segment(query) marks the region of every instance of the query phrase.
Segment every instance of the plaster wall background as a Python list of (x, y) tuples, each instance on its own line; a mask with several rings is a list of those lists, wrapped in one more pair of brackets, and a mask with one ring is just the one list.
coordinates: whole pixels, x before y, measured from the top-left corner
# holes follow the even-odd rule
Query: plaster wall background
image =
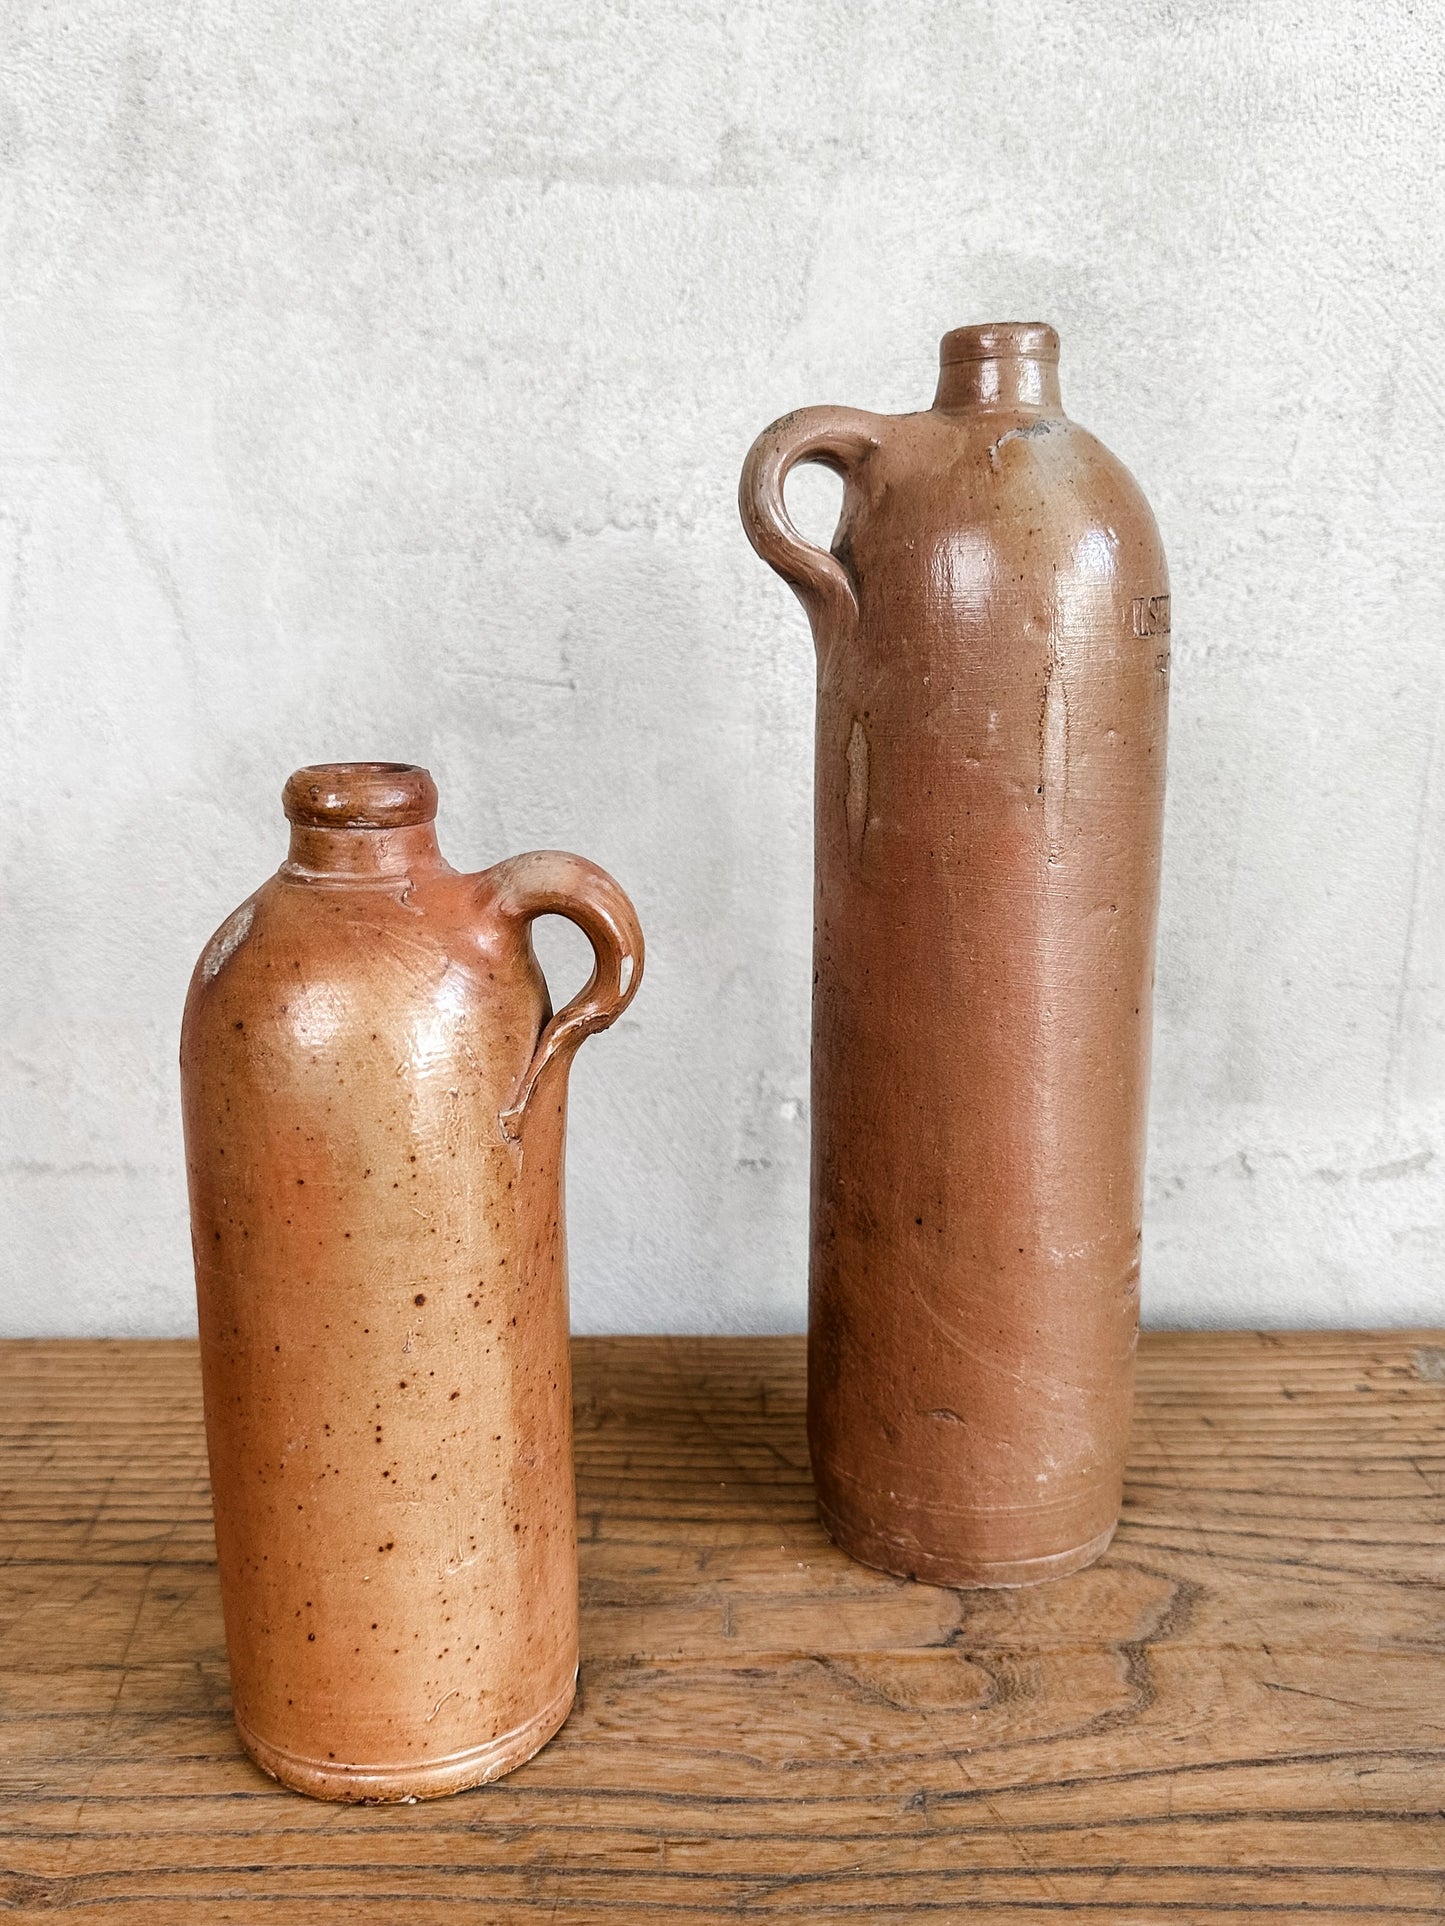
[[(754, 432), (788, 407), (830, 399), (890, 411), (928, 405), (937, 335), (964, 320), (1047, 317), (1063, 332), (1065, 404), (1131, 465), (1158, 512), (1174, 572), (1174, 705), (1145, 1278), (1152, 1323), (1317, 1324), (1439, 1319), (1445, 1234), (1445, 778), (1441, 757), (1445, 363), (1445, 36), (1430, 10), (1395, 1), (811, 0), (496, 0), (290, 5), (278, 0), (11, 0), (0, 19), (3, 274), (0, 278), (0, 865), (4, 865), (0, 1331), (164, 1334), (193, 1328), (174, 1056), (185, 981), (205, 937), (282, 857), (281, 781), (300, 762), (357, 756), (424, 761), (441, 784), (443, 847), (467, 868), (534, 845), (573, 847), (611, 867), (633, 893), (649, 936), (649, 980), (627, 1020), (577, 1059), (569, 1181), (574, 1313), (580, 1329), (785, 1329), (805, 1316), (812, 654), (802, 611), (748, 550), (733, 508), (737, 469)], [(833, 498), (817, 476), (798, 482), (799, 516), (821, 533)], [(563, 991), (584, 972), (576, 938), (548, 945)]]

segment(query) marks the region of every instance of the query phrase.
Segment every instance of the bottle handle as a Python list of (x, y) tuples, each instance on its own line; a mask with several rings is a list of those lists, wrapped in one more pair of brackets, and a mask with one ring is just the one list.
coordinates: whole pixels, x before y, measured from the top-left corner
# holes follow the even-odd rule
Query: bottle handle
[(575, 1049), (586, 1036), (608, 1028), (629, 1006), (643, 975), (645, 943), (636, 913), (624, 890), (603, 869), (581, 857), (557, 851), (535, 851), (508, 859), (483, 872), (477, 880), (489, 910), (513, 930), (515, 943), (531, 948), (530, 925), (539, 915), (558, 914), (575, 923), (591, 941), (595, 966), (586, 984), (542, 1029), (526, 1071), (509, 1106), (499, 1114), (503, 1135), (512, 1143), (519, 1141), (524, 1112), (542, 1073), (554, 1059)]
[(783, 499), (787, 476), (798, 462), (815, 461), (848, 480), (866, 455), (879, 444), (883, 418), (864, 411), (837, 406), (820, 406), (793, 411), (759, 434), (747, 456), (740, 479), (739, 506), (745, 530), (756, 552), (795, 590), (817, 632), (822, 624), (851, 626), (858, 614), (857, 586), (845, 562), (835, 554), (803, 539), (792, 522)]

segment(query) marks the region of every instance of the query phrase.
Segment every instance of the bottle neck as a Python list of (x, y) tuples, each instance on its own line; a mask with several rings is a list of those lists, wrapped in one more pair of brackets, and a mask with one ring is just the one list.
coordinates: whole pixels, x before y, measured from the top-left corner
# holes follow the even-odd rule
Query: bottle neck
[(281, 873), (291, 880), (310, 883), (380, 883), (436, 871), (445, 867), (432, 823), (383, 828), (326, 826), (292, 823), (288, 857)]
[(320, 883), (380, 883), (446, 867), (437, 846), (434, 822), (437, 804), (437, 790), (428, 772), (413, 764), (359, 762), (312, 765), (294, 772), (283, 790), (283, 806), (291, 825), (290, 852), (281, 874), (293, 880)]
[(1052, 328), (1040, 323), (1004, 323), (958, 329), (944, 337), (940, 351), (940, 373), (934, 408), (947, 413), (980, 407), (1062, 413), (1058, 373), (1058, 337)]

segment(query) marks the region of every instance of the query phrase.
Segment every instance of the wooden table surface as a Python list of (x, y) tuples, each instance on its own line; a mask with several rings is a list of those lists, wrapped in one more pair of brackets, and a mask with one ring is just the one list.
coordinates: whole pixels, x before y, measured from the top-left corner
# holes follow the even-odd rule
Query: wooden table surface
[(1145, 1338), (1124, 1522), (1112, 1551), (1092, 1570), (1029, 1592), (962, 1594), (891, 1580), (847, 1561), (814, 1521), (803, 1432), (803, 1351), (798, 1339), (583, 1339), (576, 1344), (583, 1667), (577, 1710), (540, 1758), (497, 1786), (424, 1805), (368, 1809), (321, 1805), (277, 1789), (241, 1753), (230, 1720), (193, 1345), (182, 1343), (9, 1343), (0, 1359), (0, 1913), (161, 1926), (535, 1921), (946, 1920), (1037, 1926), (1075, 1916), (1116, 1926), (1327, 1919), (1335, 1926), (1445, 1921), (1445, 1334), (1169, 1334)]

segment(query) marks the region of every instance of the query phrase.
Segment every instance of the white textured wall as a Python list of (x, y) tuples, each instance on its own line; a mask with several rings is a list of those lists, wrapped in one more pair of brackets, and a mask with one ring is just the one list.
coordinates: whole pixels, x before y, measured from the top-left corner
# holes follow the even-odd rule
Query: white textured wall
[(439, 778), (445, 848), (468, 867), (532, 845), (570, 845), (610, 866), (634, 893), (650, 937), (649, 979), (629, 1019), (578, 1059), (571, 1172), (574, 1309), (582, 1328), (796, 1328), (804, 1315), (812, 655), (802, 613), (745, 546), (732, 498), (752, 433), (789, 406), (830, 399), (895, 411), (928, 404), (938, 333), (965, 320), (1048, 317), (1063, 331), (1066, 404), (1130, 463), (1157, 507), (1174, 568), (1175, 698), (1145, 1300), (1154, 1322), (1328, 1323), (1441, 1317), (1445, 1209), (1445, 772), (1439, 757), (1445, 501), (1442, 37), (1437, 11), (1396, 0), (1180, 5), (1171, 0), (805, 0), (328, 1), (11, 0), (0, 17), (5, 189), (0, 524), (3, 541), (3, 1331), (181, 1332), (192, 1321), (174, 1063), (188, 969), (205, 936), (281, 857), (280, 782), (303, 760), (416, 758)]

